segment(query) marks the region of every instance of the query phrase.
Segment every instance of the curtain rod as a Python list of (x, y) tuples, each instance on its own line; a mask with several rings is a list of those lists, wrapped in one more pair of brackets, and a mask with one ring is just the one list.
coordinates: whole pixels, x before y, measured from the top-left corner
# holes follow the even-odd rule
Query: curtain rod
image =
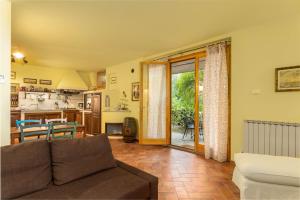
[(182, 54), (193, 51), (205, 48), (206, 47), (217, 44), (223, 42), (229, 43), (231, 42), (231, 38), (230, 37), (226, 38), (218, 40), (211, 42), (205, 43), (195, 47), (188, 48), (184, 50), (179, 51), (162, 56), (156, 57), (148, 60), (156, 61), (161, 59), (168, 58), (172, 57), (176, 55)]

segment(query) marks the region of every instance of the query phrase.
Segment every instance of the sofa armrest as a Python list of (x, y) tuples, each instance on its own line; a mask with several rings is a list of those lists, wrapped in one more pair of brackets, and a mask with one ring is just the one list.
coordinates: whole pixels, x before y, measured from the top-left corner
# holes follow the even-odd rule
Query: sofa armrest
[(125, 163), (118, 160), (116, 160), (116, 162), (117, 166), (125, 170), (126, 170), (131, 173), (136, 175), (137, 176), (141, 177), (141, 178), (146, 180), (149, 181), (150, 185), (150, 199), (158, 199), (158, 179), (157, 177), (150, 174), (141, 170), (131, 166)]

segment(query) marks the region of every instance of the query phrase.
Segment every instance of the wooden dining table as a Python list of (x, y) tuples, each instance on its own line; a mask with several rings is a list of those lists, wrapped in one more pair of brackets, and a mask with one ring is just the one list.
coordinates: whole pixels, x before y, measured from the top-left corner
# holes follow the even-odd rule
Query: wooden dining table
[[(15, 127), (11, 127), (11, 144), (16, 144), (15, 139), (18, 139), (19, 144), (21, 141), (21, 132), (19, 128)], [(48, 129), (45, 127), (31, 127), (33, 128), (28, 128), (23, 131), (28, 132), (32, 133), (42, 131)], [(85, 137), (86, 136), (85, 131), (85, 126), (83, 125), (77, 125), (76, 128), (76, 132), (81, 132), (83, 137)], [(52, 127), (55, 129), (63, 129), (70, 128), (73, 126), (63, 125), (59, 125)]]

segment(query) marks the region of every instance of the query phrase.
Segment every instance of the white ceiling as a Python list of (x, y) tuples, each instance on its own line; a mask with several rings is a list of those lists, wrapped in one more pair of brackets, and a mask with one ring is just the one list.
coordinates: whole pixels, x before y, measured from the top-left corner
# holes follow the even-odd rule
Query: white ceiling
[(236, 29), (261, 23), (272, 20), (291, 16), (300, 13), (300, 0), (196, 0), (192, 1), (186, 0), (87, 0), (78, 0), (74, 1), (68, 0), (13, 0), (12, 7), (12, 46), (24, 52), (30, 63), (43, 66), (70, 68), (87, 71), (89, 70), (96, 71), (104, 67), (170, 50), (194, 43), (215, 36), (230, 32)]

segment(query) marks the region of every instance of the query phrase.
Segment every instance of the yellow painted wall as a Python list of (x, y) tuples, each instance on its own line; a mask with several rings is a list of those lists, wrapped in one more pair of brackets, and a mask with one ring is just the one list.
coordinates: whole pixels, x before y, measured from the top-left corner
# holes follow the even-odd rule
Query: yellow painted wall
[(7, 116), (10, 116), (10, 67), (10, 60), (11, 38), (11, 2), (8, 0), (0, 0), (0, 38), (1, 42), (0, 47), (0, 75), (4, 75), (5, 79), (5, 83), (0, 83), (0, 122), (0, 140), (1, 146), (10, 144), (10, 118)]
[[(243, 120), (249, 119), (294, 122), (300, 122), (300, 92), (287, 92), (276, 93), (274, 90), (275, 81), (274, 76), (274, 69), (280, 67), (300, 65), (300, 16), (291, 19), (287, 19), (257, 26), (250, 27), (246, 29), (239, 30), (219, 36), (184, 47), (145, 58), (141, 58), (137, 60), (109, 67), (108, 69), (112, 71), (119, 72), (118, 77), (121, 81), (120, 87), (129, 92), (130, 82), (137, 80), (138, 81), (139, 77), (132, 79), (128, 70), (130, 66), (139, 66), (139, 61), (147, 59), (175, 51), (217, 40), (223, 38), (228, 37), (232, 37), (232, 120), (231, 125), (232, 129), (231, 142), (232, 159), (234, 153), (241, 152), (242, 148), (243, 126)], [(136, 110), (131, 114), (139, 120), (139, 104), (135, 102), (130, 105)], [(252, 90), (258, 90), (262, 93), (257, 95), (252, 94)]]
[[(300, 65), (300, 16), (296, 18), (250, 28), (238, 31), (232, 33), (232, 148), (232, 152), (240, 152), (242, 148), (243, 130), (243, 120), (249, 119), (260, 120), (282, 121), (287, 122), (300, 122), (300, 92), (275, 92), (275, 73), (274, 68), (281, 67)], [(252, 90), (260, 90), (262, 94), (256, 95), (252, 94)]]
[[(16, 79), (11, 81), (13, 82), (11, 83), (19, 83), (21, 87), (22, 86), (28, 86), (32, 84), (24, 84), (23, 82), (23, 78), (32, 78), (40, 80), (38, 79), (52, 80), (52, 85), (38, 85), (40, 84), (33, 85), (36, 87), (40, 87), (44, 88), (46, 87), (50, 89), (55, 89), (60, 80), (63, 78), (64, 74), (72, 70), (68, 69), (55, 68), (39, 66), (28, 64), (23, 64), (15, 63), (13, 64), (12, 65), (12, 71), (16, 71)], [(96, 82), (95, 80), (91, 80), (91, 78), (96, 79), (96, 73), (94, 72), (78, 72), (78, 73), (82, 79), (86, 84), (88, 87), (92, 87)], [(92, 77), (91, 74), (95, 74)]]
[[(107, 82), (106, 90), (103, 91), (102, 96), (102, 108), (104, 108), (105, 98), (105, 94), (109, 94), (111, 98), (111, 105), (113, 106), (119, 103), (122, 96), (122, 92), (125, 91), (127, 98), (128, 107), (130, 112), (126, 113), (110, 112), (102, 112), (102, 132), (106, 131), (105, 130), (105, 122), (122, 122), (125, 117), (134, 117), (139, 121), (139, 101), (131, 101), (131, 89), (132, 83), (140, 81), (140, 69), (139, 64), (141, 60), (139, 59), (117, 65), (111, 66), (106, 68)], [(117, 77), (117, 80), (116, 84), (110, 84), (110, 79), (111, 75)], [(132, 67), (136, 71), (132, 74), (131, 72)]]

